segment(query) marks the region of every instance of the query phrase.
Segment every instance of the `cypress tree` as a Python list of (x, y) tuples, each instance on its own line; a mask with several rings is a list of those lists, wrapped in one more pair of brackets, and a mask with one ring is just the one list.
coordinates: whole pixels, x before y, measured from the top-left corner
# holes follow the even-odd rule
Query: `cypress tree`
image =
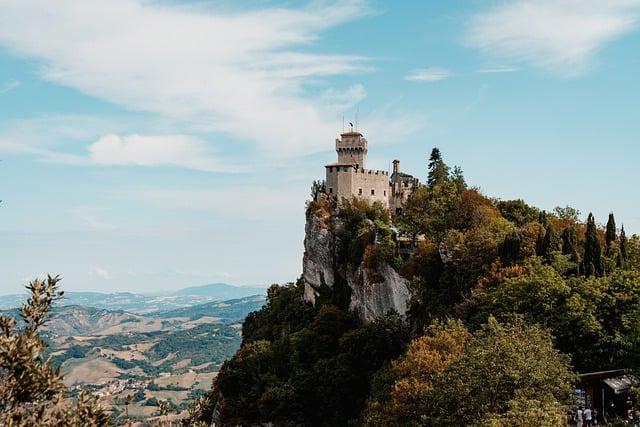
[(546, 233), (546, 229), (542, 228), (538, 234), (537, 236), (535, 249), (536, 251), (536, 255), (540, 257), (544, 257), (544, 249)]
[(583, 262), (583, 271), (587, 276), (596, 275), (601, 275), (602, 273), (601, 246), (599, 241), (594, 217), (592, 213), (590, 213), (587, 222), (587, 226)]
[(428, 165), (428, 178), (427, 183), (429, 188), (433, 188), (437, 185), (439, 185), (445, 182), (449, 179), (449, 168), (444, 162), (440, 150), (436, 147), (432, 150)]
[(611, 247), (611, 243), (617, 239), (616, 232), (616, 227), (614, 215), (615, 214), (611, 213), (610, 212), (606, 228), (606, 236), (605, 234), (606, 240), (605, 239), (607, 251)]
[(580, 275), (580, 258), (578, 250), (578, 243), (576, 231), (573, 227), (568, 227), (563, 230), (562, 237), (562, 253), (566, 255), (570, 255), (570, 259), (576, 266), (574, 272), (576, 275)]
[(552, 224), (553, 223), (549, 223), (547, 227), (542, 246), (542, 257), (550, 263), (553, 257), (553, 252), (558, 251), (559, 247), (559, 240)]
[(520, 253), (522, 241), (520, 234), (516, 231), (508, 233), (500, 247), (500, 257), (503, 263), (507, 265), (511, 265), (520, 258)]
[(627, 246), (626, 248), (627, 243), (627, 239), (625, 229), (624, 230), (624, 225), (622, 225), (620, 236), (620, 251), (623, 262), (627, 260)]

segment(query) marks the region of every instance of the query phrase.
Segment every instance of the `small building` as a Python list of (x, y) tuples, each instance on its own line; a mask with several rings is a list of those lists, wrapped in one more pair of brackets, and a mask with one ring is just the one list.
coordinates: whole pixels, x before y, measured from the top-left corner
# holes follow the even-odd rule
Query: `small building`
[(579, 375), (579, 381), (576, 387), (576, 397), (577, 405), (583, 408), (589, 407), (596, 411), (598, 421), (610, 421), (617, 417), (626, 418), (627, 412), (631, 407), (630, 391), (632, 387), (637, 387), (640, 383), (636, 377), (625, 372), (625, 370), (609, 370), (600, 372), (584, 373)]
[(335, 139), (335, 148), (338, 155), (337, 162), (325, 166), (326, 172), (326, 194), (339, 200), (355, 198), (360, 198), (375, 202), (379, 202), (388, 209), (395, 213), (399, 212), (411, 193), (420, 185), (417, 178), (399, 171), (399, 161), (394, 159), (393, 174), (390, 179), (388, 171), (366, 169), (366, 158), (368, 151), (368, 142), (361, 133), (353, 130), (341, 134), (339, 139)]

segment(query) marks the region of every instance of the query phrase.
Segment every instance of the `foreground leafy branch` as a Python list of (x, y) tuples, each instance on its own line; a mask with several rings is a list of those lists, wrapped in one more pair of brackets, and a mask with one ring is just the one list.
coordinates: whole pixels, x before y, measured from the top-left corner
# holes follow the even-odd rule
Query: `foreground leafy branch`
[(14, 318), (0, 315), (0, 426), (99, 426), (110, 425), (110, 419), (105, 410), (97, 404), (96, 399), (83, 392), (74, 402), (65, 398), (66, 389), (58, 369), (54, 368), (51, 361), (44, 358), (45, 343), (40, 335), (40, 330), (47, 320), (54, 303), (63, 297), (63, 292), (59, 290), (60, 276), (48, 276), (46, 280), (36, 279), (26, 286), (30, 295), (26, 303), (18, 309), (25, 326), (18, 327)]

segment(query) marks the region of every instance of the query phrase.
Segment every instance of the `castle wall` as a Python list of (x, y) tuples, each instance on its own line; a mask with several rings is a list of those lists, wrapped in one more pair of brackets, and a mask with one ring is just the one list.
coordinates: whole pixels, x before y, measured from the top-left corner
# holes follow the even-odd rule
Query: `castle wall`
[(377, 201), (382, 203), (385, 207), (389, 206), (390, 187), (389, 182), (389, 177), (387, 171), (382, 171), (361, 169), (354, 172), (352, 180), (352, 193), (354, 196), (366, 198), (373, 203)]
[(368, 200), (372, 203), (378, 201), (382, 203), (385, 207), (389, 206), (390, 189), (388, 172), (362, 169), (356, 169), (350, 166), (326, 166), (326, 181), (327, 193), (334, 196), (339, 200), (343, 198), (360, 197)]
[(326, 186), (328, 194), (337, 197), (339, 200), (343, 198), (352, 198), (352, 177), (355, 172), (354, 168), (351, 166), (326, 166)]

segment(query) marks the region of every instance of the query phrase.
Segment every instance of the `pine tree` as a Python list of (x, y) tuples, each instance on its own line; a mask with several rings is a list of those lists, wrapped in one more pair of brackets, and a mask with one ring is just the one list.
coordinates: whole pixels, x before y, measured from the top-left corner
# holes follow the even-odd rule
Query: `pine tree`
[(449, 168), (444, 162), (442, 158), (440, 150), (436, 147), (432, 150), (428, 165), (428, 178), (427, 183), (429, 188), (433, 188), (438, 185), (445, 183), (449, 178)]
[(609, 216), (606, 228), (606, 241), (605, 239), (607, 251), (611, 248), (611, 243), (617, 240), (616, 229), (615, 219), (613, 213), (610, 213)]
[(583, 271), (587, 276), (596, 275), (602, 275), (602, 270), (601, 247), (593, 214), (590, 212), (587, 222), (587, 227), (585, 244), (583, 262)]

